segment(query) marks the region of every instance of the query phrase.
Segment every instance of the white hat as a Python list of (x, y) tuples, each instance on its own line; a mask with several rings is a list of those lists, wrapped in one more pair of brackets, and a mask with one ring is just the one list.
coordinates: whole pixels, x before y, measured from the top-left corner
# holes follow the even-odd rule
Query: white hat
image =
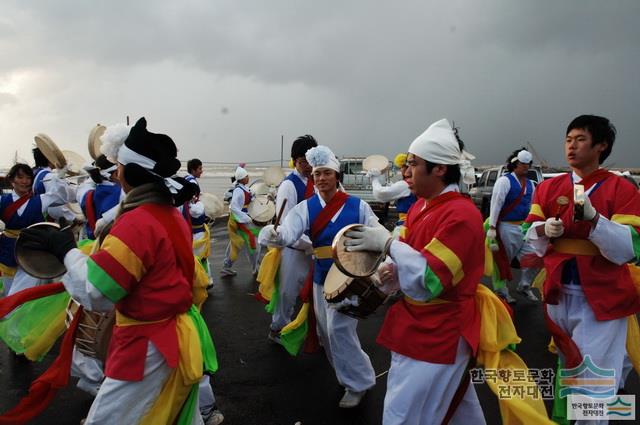
[(459, 165), (462, 177), (464, 183), (471, 184), (475, 182), (475, 177), (474, 170), (470, 163), (474, 156), (465, 151), (461, 151), (457, 138), (449, 122), (444, 118), (430, 125), (420, 136), (418, 136), (410, 145), (408, 152), (434, 164), (455, 165)]
[(513, 159), (512, 157), (511, 163), (513, 163), (517, 161), (521, 163), (528, 164), (529, 164), (533, 161), (532, 155), (529, 151), (522, 149)]
[(319, 169), (326, 168), (331, 169), (337, 172), (340, 172), (340, 163), (333, 152), (326, 146), (322, 145), (308, 149), (305, 155), (308, 163), (313, 167), (313, 171)]
[(243, 168), (239, 166), (239, 167), (236, 168), (234, 176), (236, 181), (242, 180), (243, 179), (248, 176), (248, 172)]

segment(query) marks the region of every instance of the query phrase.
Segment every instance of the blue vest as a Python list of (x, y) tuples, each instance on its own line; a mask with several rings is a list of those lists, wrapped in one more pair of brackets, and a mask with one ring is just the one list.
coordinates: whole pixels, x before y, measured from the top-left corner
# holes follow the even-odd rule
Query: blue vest
[[(334, 237), (342, 228), (350, 224), (359, 223), (360, 199), (356, 197), (349, 196), (335, 222), (330, 222), (312, 242), (313, 247), (331, 246)], [(328, 272), (333, 262), (333, 258), (327, 259), (315, 259), (313, 280), (315, 284), (323, 285)], [(310, 228), (323, 208), (320, 202), (319, 195), (316, 194), (307, 200)], [(310, 237), (310, 230), (306, 232)]]
[(417, 198), (414, 194), (410, 195), (396, 200), (395, 203), (396, 209), (398, 213), (407, 213), (412, 205), (416, 202)]
[[(507, 214), (499, 218), (502, 221), (520, 221), (525, 219), (530, 211), (533, 189), (533, 184), (530, 179), (526, 179), (526, 190), (518, 205)], [(507, 207), (517, 199), (521, 191), (521, 187), (517, 179), (511, 173), (506, 175), (510, 182), (510, 189), (506, 196), (503, 208)]]
[(186, 180), (191, 183), (196, 184), (199, 188), (199, 184), (197, 180), (193, 175), (189, 174), (188, 173), (185, 177), (185, 181)]
[(33, 185), (33, 193), (36, 195), (40, 195), (44, 194), (46, 190), (44, 185), (43, 180), (51, 171), (47, 170), (43, 168), (36, 168), (34, 171), (34, 176), (35, 174)]
[[(94, 192), (93, 199), (93, 205), (97, 220), (101, 218), (105, 212), (117, 205), (120, 201), (121, 188), (118, 184), (112, 185), (98, 184), (93, 192)], [(84, 224), (88, 239), (96, 239), (93, 231), (89, 228), (88, 224)], [(82, 210), (85, 215), (88, 213), (86, 211), (87, 193), (83, 198), (80, 204)]]
[[(14, 230), (20, 230), (25, 228), (32, 224), (45, 221), (42, 211), (42, 204), (40, 196), (34, 195), (27, 203), (25, 209), (21, 216), (16, 212), (5, 224), (7, 229)], [(0, 238), (0, 263), (10, 267), (16, 267), (15, 255), (14, 255), (16, 239), (1, 235)], [(13, 203), (12, 194), (4, 194), (0, 200), (0, 217), (6, 208)]]
[(294, 185), (297, 195), (297, 203), (301, 202), (305, 199), (306, 185), (297, 175), (292, 172), (284, 179), (291, 181)]

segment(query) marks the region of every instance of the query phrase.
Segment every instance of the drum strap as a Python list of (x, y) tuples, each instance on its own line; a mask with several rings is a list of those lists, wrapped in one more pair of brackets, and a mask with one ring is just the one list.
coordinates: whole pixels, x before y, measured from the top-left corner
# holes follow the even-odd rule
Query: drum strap
[(5, 208), (2, 215), (2, 220), (7, 224), (12, 217), (23, 205), (29, 201), (33, 194), (34, 193), (30, 192), (20, 197), (18, 200), (17, 200)]

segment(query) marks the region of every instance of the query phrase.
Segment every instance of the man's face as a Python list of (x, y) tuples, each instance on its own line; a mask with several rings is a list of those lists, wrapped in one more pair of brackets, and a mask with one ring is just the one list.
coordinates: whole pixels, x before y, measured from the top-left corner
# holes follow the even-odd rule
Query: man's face
[(334, 190), (337, 186), (337, 173), (335, 170), (327, 168), (320, 168), (313, 171), (313, 176), (315, 185), (319, 192), (328, 192)]
[(203, 168), (202, 166), (198, 166), (197, 168), (192, 171), (192, 175), (197, 178), (200, 178), (203, 172)]
[(19, 170), (16, 175), (11, 181), (12, 187), (16, 193), (20, 196), (27, 194), (31, 189), (32, 183), (32, 179), (26, 174), (21, 170)]
[(446, 172), (446, 166), (437, 165), (429, 172), (427, 172), (426, 161), (419, 157), (409, 153), (407, 161), (408, 166), (406, 171), (404, 177), (408, 184), (410, 189), (416, 196), (428, 199), (430, 199), (437, 195), (442, 191), (444, 185), (442, 178)]
[(576, 129), (571, 130), (566, 136), (565, 141), (565, 156), (569, 166), (576, 169), (580, 169), (594, 165), (598, 166), (600, 153), (604, 151), (608, 145), (607, 143), (599, 143), (593, 146), (593, 141), (591, 133), (585, 129)]
[(123, 164), (119, 163), (118, 164), (117, 173), (117, 178), (120, 183), (122, 190), (126, 193), (133, 189), (132, 188), (127, 182), (125, 178), (124, 177), (124, 170), (125, 166)]
[(515, 168), (514, 169), (514, 173), (519, 177), (526, 177), (530, 167), (530, 163), (523, 163), (518, 161)]
[(248, 176), (244, 177), (245, 178), (239, 180), (239, 184), (240, 183), (244, 185), (247, 185), (249, 182), (249, 176)]
[(294, 164), (297, 171), (302, 175), (308, 178), (311, 174), (312, 170), (312, 166), (308, 163), (305, 157), (300, 157), (295, 160)]

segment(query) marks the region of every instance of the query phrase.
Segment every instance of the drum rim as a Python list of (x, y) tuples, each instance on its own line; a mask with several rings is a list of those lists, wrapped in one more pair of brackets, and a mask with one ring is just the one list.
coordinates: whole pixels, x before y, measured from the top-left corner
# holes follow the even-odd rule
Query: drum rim
[(350, 277), (355, 278), (364, 278), (373, 275), (376, 271), (380, 261), (377, 261), (375, 266), (366, 274), (358, 275), (351, 272), (347, 271), (340, 261), (338, 253), (339, 242), (343, 235), (348, 231), (364, 225), (359, 223), (355, 223), (346, 226), (336, 233), (331, 246), (334, 263), (339, 270), (344, 274)]
[[(352, 277), (343, 272), (334, 262), (332, 268), (335, 264), (336, 269), (346, 277), (346, 280), (334, 290), (330, 292), (326, 291), (327, 287), (326, 286), (326, 277), (325, 279), (325, 283), (323, 286), (323, 292), (326, 300), (330, 302), (335, 298), (341, 294), (349, 285), (354, 279), (354, 277)], [(327, 278), (331, 271), (331, 267), (327, 274)]]
[[(250, 203), (247, 208), (247, 213), (252, 219), (254, 221), (258, 223), (268, 223), (274, 218), (276, 214), (276, 210), (275, 203), (268, 195), (259, 195), (254, 197)], [(251, 206), (254, 202), (259, 200), (266, 199), (267, 201), (265, 205), (272, 204), (273, 214), (266, 221), (262, 220), (263, 217), (254, 218), (250, 212)], [(259, 221), (258, 218), (262, 218)]]
[[(32, 267), (25, 267), (25, 263), (19, 259), (21, 258), (17, 253), (19, 245), (20, 235), (17, 236), (16, 243), (15, 254), (16, 262), (26, 273), (33, 277), (40, 279), (52, 279), (64, 275), (67, 271), (66, 267), (62, 264), (64, 271), (60, 274), (55, 275), (53, 276), (49, 274), (45, 275), (34, 271)], [(60, 230), (60, 226), (56, 223), (50, 222), (39, 222), (26, 227), (27, 229), (41, 227), (46, 226), (53, 227)]]
[[(379, 154), (375, 154), (367, 157), (363, 160), (362, 164), (363, 170), (368, 171), (374, 168), (378, 168), (380, 172), (386, 171), (389, 167), (389, 160), (386, 156)], [(382, 162), (384, 159), (385, 163), (383, 168), (376, 167), (376, 162), (378, 161)], [(375, 164), (371, 164), (372, 161)]]

